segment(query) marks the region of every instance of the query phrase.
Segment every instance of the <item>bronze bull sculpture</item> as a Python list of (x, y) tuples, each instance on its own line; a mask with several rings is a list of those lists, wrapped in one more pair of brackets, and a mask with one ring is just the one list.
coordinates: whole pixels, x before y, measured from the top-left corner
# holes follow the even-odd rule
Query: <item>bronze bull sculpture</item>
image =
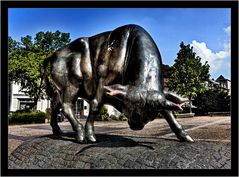
[[(135, 25), (125, 25), (112, 31), (101, 33), (94, 36), (77, 39), (54, 53), (44, 60), (42, 70), (42, 75), (44, 79), (47, 93), (51, 99), (51, 109), (52, 107), (51, 124), (54, 135), (62, 133), (57, 121), (57, 115), (59, 108), (62, 108), (64, 114), (71, 124), (73, 129), (76, 133), (76, 140), (79, 142), (96, 142), (94, 127), (94, 119), (98, 114), (103, 104), (107, 103), (112, 105), (120, 111), (124, 113), (128, 119), (128, 123), (131, 129), (136, 130), (141, 130), (146, 123), (155, 119), (159, 113), (165, 117), (172, 130), (180, 141), (184, 141), (193, 142), (193, 140), (185, 131), (175, 118), (172, 112), (174, 110), (182, 110), (182, 106), (187, 100), (174, 93), (163, 90), (163, 84), (162, 71), (161, 67), (162, 63), (160, 53), (154, 41), (151, 37), (142, 27)], [(85, 127), (78, 121), (74, 115), (73, 108), (78, 97), (88, 100), (90, 104), (90, 112), (86, 122)]]

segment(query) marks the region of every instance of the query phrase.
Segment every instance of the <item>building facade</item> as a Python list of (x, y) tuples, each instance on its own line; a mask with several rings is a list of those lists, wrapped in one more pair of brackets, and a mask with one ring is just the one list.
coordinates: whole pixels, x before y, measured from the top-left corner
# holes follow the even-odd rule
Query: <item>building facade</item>
[[(20, 85), (15, 83), (14, 83), (10, 85), (9, 92), (9, 110), (10, 112), (14, 112), (18, 110), (22, 110), (26, 109), (31, 108), (34, 103), (33, 99), (28, 96), (23, 92), (20, 91)], [(43, 112), (45, 112), (47, 108), (50, 108), (50, 101), (46, 99), (42, 100), (39, 100), (37, 103), (37, 110)]]
[[(14, 83), (10, 85), (9, 90), (9, 112), (15, 112), (19, 110), (23, 110), (26, 109), (31, 108), (34, 103), (33, 99), (28, 96), (23, 92), (20, 91), (20, 85), (18, 84)], [(89, 113), (89, 104), (84, 100), (80, 98), (78, 98), (74, 110), (77, 117), (82, 116), (80, 117), (84, 116), (87, 117)], [(37, 102), (37, 111), (44, 112), (46, 112), (46, 108), (50, 108), (50, 100), (44, 99), (42, 99)]]
[(209, 81), (207, 83), (207, 87), (210, 89), (217, 89), (225, 92), (229, 95), (231, 95), (231, 81), (229, 79), (223, 78), (225, 77), (221, 75), (215, 80), (209, 79)]
[(224, 78), (224, 76), (220, 75), (216, 80), (217, 83), (219, 83), (220, 88), (225, 91), (228, 92), (228, 95), (231, 95), (231, 81), (228, 79)]

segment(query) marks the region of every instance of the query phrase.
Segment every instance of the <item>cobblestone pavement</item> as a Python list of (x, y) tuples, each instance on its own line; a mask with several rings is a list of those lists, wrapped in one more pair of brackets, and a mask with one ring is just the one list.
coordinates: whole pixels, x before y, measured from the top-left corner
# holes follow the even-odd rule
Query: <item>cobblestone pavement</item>
[(93, 168), (116, 169), (123, 168), (133, 168), (142, 169), (155, 168), (159, 169), (166, 168), (173, 168), (214, 169), (226, 169), (231, 168), (230, 117), (195, 117), (193, 118), (183, 118), (178, 120), (190, 135), (195, 139), (195, 143), (184, 143), (178, 142), (175, 136), (171, 131), (167, 123), (164, 119), (157, 119), (147, 124), (143, 130), (139, 131), (133, 131), (128, 128), (127, 122), (110, 121), (108, 122), (95, 122), (95, 129), (98, 142), (93, 144), (79, 144), (74, 141), (74, 135), (68, 122), (63, 122), (59, 124), (63, 131), (67, 133), (60, 137), (51, 135), (51, 128), (49, 124), (28, 125), (14, 126), (9, 126), (9, 168), (78, 168), (82, 169)]

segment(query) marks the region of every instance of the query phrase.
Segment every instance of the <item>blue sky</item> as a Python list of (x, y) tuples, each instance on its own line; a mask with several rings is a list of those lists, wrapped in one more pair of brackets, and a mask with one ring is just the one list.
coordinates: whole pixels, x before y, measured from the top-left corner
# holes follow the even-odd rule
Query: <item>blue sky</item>
[(224, 8), (11, 8), (9, 11), (9, 36), (16, 40), (20, 41), (21, 37), (28, 35), (34, 36), (38, 31), (50, 31), (54, 32), (58, 30), (62, 32), (69, 32), (72, 40), (81, 37), (87, 37), (102, 32), (114, 29), (122, 25), (134, 23), (140, 25), (146, 29), (151, 35), (155, 41), (161, 53), (162, 59), (164, 64), (173, 65), (176, 55), (179, 50), (179, 45), (181, 41), (194, 47), (194, 51), (202, 58), (202, 62), (208, 61), (210, 65), (210, 70), (211, 78), (215, 79), (221, 74), (230, 80), (231, 76), (231, 48), (230, 44), (231, 30), (231, 26), (230, 9)]

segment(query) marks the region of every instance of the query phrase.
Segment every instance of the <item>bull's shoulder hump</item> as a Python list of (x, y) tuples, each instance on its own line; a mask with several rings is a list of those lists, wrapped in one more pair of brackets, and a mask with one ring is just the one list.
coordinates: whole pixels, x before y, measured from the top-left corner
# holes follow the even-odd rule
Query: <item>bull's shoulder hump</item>
[(92, 40), (100, 38), (108, 37), (112, 31), (107, 31), (105, 32), (99, 33), (95, 35), (89, 37), (90, 40)]
[(135, 24), (127, 24), (123, 26), (121, 26), (115, 29), (116, 30), (123, 29), (127, 29), (132, 31), (133, 30), (140, 30), (145, 31), (145, 30), (142, 26)]
[(111, 33), (111, 31), (107, 31), (107, 32), (97, 34), (93, 36), (89, 37), (89, 45), (92, 46), (97, 46), (99, 47), (107, 40)]

